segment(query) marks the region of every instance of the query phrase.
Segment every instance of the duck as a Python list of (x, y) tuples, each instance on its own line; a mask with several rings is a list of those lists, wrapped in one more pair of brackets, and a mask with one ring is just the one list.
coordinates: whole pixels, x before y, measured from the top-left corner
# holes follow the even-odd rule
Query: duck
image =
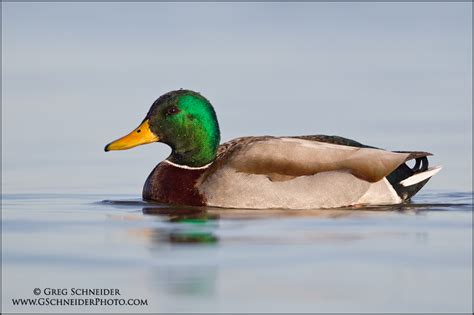
[[(220, 129), (215, 110), (210, 101), (199, 93), (191, 90), (180, 89), (166, 93), (155, 100), (140, 125), (128, 134), (106, 145), (104, 151), (125, 150), (141, 145), (158, 142), (168, 145), (171, 149), (171, 154), (154, 168), (146, 180), (142, 192), (142, 200), (175, 205), (249, 209), (316, 209), (400, 204), (407, 202), (440, 170), (441, 166), (429, 167), (428, 158), (432, 153), (420, 151), (390, 151), (367, 145), (344, 137), (328, 135), (278, 136), (245, 136), (220, 144)], [(415, 163), (411, 168), (408, 163)]]

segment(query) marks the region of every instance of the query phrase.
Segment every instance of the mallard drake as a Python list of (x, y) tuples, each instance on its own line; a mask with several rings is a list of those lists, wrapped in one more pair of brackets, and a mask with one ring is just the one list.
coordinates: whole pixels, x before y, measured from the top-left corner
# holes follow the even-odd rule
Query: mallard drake
[[(108, 144), (104, 151), (128, 149), (140, 145), (155, 142), (161, 142), (171, 146), (172, 154), (155, 167), (145, 182), (142, 195), (144, 200), (173, 204), (197, 206), (210, 206), (230, 208), (279, 208), (294, 209), (327, 208), (361, 205), (397, 204), (408, 200), (423, 187), (430, 178), (440, 170), (441, 166), (428, 168), (428, 152), (412, 151), (389, 151), (362, 144), (356, 141), (337, 136), (318, 135), (279, 137), (267, 136), (241, 137), (220, 145), (220, 129), (215, 112), (210, 102), (200, 94), (189, 90), (181, 89), (164, 94), (155, 101), (141, 124), (129, 134)], [(415, 166), (409, 167), (405, 162), (415, 159)]]

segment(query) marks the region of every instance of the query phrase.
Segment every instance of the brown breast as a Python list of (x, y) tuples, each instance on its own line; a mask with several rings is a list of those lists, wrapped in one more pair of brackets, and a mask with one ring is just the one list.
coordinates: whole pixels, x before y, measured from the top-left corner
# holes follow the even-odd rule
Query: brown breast
[(177, 167), (165, 162), (161, 162), (155, 167), (146, 180), (143, 190), (143, 199), (172, 204), (199, 206), (205, 205), (205, 198), (200, 194), (195, 185), (200, 176), (207, 170), (205, 169), (186, 169)]

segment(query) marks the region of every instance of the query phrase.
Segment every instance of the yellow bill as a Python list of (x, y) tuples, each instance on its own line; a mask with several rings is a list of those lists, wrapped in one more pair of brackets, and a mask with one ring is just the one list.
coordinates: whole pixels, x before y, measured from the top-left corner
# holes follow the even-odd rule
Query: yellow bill
[(143, 123), (130, 133), (127, 135), (112, 142), (105, 146), (105, 151), (118, 150), (124, 150), (132, 148), (141, 145), (159, 141), (159, 137), (152, 132), (149, 127), (149, 122), (147, 118)]

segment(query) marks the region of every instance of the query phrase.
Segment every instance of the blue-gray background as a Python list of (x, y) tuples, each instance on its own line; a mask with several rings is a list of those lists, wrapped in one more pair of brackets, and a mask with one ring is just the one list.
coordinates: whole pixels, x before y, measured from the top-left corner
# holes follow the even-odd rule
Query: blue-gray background
[(432, 189), (472, 190), (472, 88), (471, 3), (159, 3), (2, 3), (2, 176), (3, 192), (88, 192), (140, 194), (143, 182), (155, 164), (170, 153), (164, 144), (153, 144), (128, 151), (103, 153), (104, 144), (134, 129), (143, 118), (153, 100), (169, 90), (184, 88), (199, 91), (214, 103), (220, 122), (223, 141), (242, 135), (263, 135), (334, 134), (349, 137), (365, 143), (393, 150), (424, 150), (436, 153), (432, 161), (445, 167), (427, 186)]

